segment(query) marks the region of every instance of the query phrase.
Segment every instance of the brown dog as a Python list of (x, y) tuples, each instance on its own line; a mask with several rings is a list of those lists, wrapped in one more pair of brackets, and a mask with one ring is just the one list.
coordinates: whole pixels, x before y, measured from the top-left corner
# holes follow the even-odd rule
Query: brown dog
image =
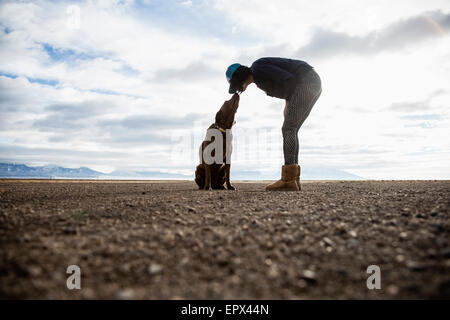
[[(219, 130), (223, 138), (222, 150), (223, 158), (221, 163), (217, 163), (207, 164), (204, 155), (204, 150), (215, 140), (214, 135), (209, 142), (205, 138), (200, 147), (200, 164), (196, 167), (195, 180), (200, 189), (206, 190), (217, 189), (225, 189), (224, 185), (226, 182), (226, 189), (231, 190), (235, 190), (235, 187), (231, 185), (230, 178), (230, 163), (232, 149), (231, 140), (231, 129), (234, 123), (235, 116), (239, 103), (240, 96), (236, 93), (235, 93), (230, 100), (224, 102), (221, 108), (216, 114), (215, 123), (210, 126), (208, 130), (212, 129)], [(212, 150), (211, 157), (215, 157), (215, 150)], [(228, 132), (228, 140), (227, 137), (227, 130)]]

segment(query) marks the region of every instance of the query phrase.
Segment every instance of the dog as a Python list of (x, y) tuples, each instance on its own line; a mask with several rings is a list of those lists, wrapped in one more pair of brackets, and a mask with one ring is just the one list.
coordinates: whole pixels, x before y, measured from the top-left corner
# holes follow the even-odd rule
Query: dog
[[(231, 163), (230, 163), (232, 148), (231, 139), (231, 129), (235, 122), (235, 116), (239, 103), (240, 98), (238, 93), (235, 93), (230, 100), (225, 101), (220, 109), (216, 114), (215, 121), (207, 130), (214, 129), (219, 130), (223, 139), (222, 151), (223, 157), (221, 163), (217, 163), (207, 164), (204, 158), (204, 151), (210, 144), (214, 142), (214, 137), (207, 141), (208, 133), (207, 131), (207, 136), (200, 146), (200, 164), (196, 167), (195, 176), (195, 181), (200, 190), (207, 190), (216, 189), (223, 190), (225, 189), (224, 184), (226, 184), (226, 190), (235, 190), (235, 188), (230, 181), (230, 171)], [(215, 158), (215, 150), (213, 150), (210, 155)], [(227, 130), (228, 132), (228, 140), (227, 137)]]

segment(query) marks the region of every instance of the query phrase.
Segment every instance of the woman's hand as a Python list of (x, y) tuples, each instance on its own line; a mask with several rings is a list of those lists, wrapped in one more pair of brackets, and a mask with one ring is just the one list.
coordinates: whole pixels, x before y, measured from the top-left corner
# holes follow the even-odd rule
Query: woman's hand
[(286, 115), (288, 104), (288, 100), (286, 100), (284, 111), (283, 114), (284, 112), (284, 117), (286, 117)]

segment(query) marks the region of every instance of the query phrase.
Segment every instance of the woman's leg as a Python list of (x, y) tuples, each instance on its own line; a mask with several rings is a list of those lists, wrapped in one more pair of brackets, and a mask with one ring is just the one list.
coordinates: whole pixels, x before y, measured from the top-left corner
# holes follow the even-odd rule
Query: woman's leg
[(298, 164), (299, 143), (298, 138), (298, 132), (303, 123), (306, 119), (321, 93), (321, 80), (317, 73), (312, 69), (302, 80), (300, 84), (296, 88), (292, 96), (288, 102), (286, 113), (282, 129), (283, 137), (283, 148), (285, 164)]

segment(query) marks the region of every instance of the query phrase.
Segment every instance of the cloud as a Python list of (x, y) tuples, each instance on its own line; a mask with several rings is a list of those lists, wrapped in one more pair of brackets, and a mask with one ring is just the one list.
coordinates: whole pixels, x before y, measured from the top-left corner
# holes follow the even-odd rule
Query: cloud
[[(202, 79), (206, 79), (215, 65), (221, 65), (226, 63), (216, 63), (225, 55), (232, 52), (230, 46), (211, 37), (211, 29), (205, 28), (209, 35), (205, 37), (185, 29), (183, 33), (168, 27), (178, 21), (169, 15), (180, 16), (186, 10), (177, 4), (167, 4), (165, 0), (143, 7), (138, 3), (125, 5), (120, 2), (107, 4), (84, 1), (75, 4), (80, 7), (81, 17), (80, 29), (74, 30), (67, 27), (66, 8), (72, 3), (43, 1), (38, 3), (0, 3), (0, 18), (8, 33), (0, 32), (0, 43), (2, 47), (0, 54), (0, 71), (29, 78), (48, 79), (55, 81), (64, 86), (70, 86), (85, 90), (96, 90), (100, 92), (115, 92), (132, 96), (146, 97), (157, 91), (161, 92), (159, 81), (153, 82), (148, 80), (155, 78), (158, 69), (163, 69), (158, 75), (164, 77), (167, 70), (168, 82), (178, 78), (184, 80), (189, 79), (189, 73), (196, 79), (207, 73)], [(211, 57), (207, 68), (203, 68), (203, 73), (196, 73), (197, 69), (188, 69), (199, 65), (199, 59)], [(196, 18), (188, 23), (201, 21), (205, 22), (200, 15), (207, 7), (200, 10), (192, 10)], [(188, 75), (183, 76), (183, 70), (177, 70), (187, 66)], [(221, 25), (221, 17), (215, 17), (215, 24)], [(161, 17), (167, 25), (160, 26)], [(153, 19), (154, 15), (161, 14), (157, 19)], [(171, 10), (177, 6), (176, 13)]]
[(183, 82), (203, 81), (207, 81), (210, 79), (218, 78), (222, 76), (223, 70), (218, 70), (209, 66), (205, 63), (201, 61), (197, 61), (190, 64), (183, 68), (176, 68), (158, 69), (154, 74), (153, 81), (165, 83), (175, 81)]
[(70, 131), (82, 129), (90, 126), (96, 118), (116, 108), (113, 102), (88, 101), (78, 103), (65, 103), (49, 105), (43, 110), (46, 114), (44, 117), (34, 121), (32, 125), (35, 128), (41, 131)]
[[(198, 160), (198, 147), (222, 102), (229, 97), (224, 73), (227, 66), (236, 61), (249, 64), (262, 55), (283, 56), (305, 59), (317, 68), (323, 80), (323, 94), (300, 132), (300, 159), (306, 165), (327, 165), (359, 171), (355, 173), (365, 177), (395, 176), (394, 163), (408, 172), (415, 172), (408, 154), (425, 150), (431, 144), (435, 150), (450, 150), (447, 134), (450, 123), (448, 112), (449, 91), (436, 89), (446, 84), (450, 71), (448, 37), (439, 32), (432, 20), (445, 32), (448, 28), (448, 11), (443, 0), (386, 2), (346, 0), (343, 4), (330, 0), (319, 3), (288, 1), (282, 6), (268, 1), (261, 5), (260, 0), (194, 1), (187, 7), (182, 5), (183, 0), (165, 1), (40, 1), (36, 2), (0, 2), (0, 156), (16, 162), (49, 162), (63, 165), (120, 168), (192, 170)], [(279, 169), (282, 159), (281, 133), (283, 101), (268, 97), (253, 85), (242, 96), (234, 130), (236, 151), (233, 165), (253, 169)], [(67, 28), (67, 8), (70, 4), (80, 6), (81, 20), (79, 29)], [(193, 157), (172, 158), (173, 150), (180, 144), (186, 145)], [(438, 157), (420, 167), (424, 175), (445, 162)], [(253, 135), (263, 131), (271, 134), (265, 142), (250, 142)], [(428, 131), (404, 125), (419, 125), (423, 122), (434, 125)], [(378, 8), (381, 15), (373, 21)], [(423, 19), (425, 12), (431, 20)]]
[[(164, 149), (169, 149), (174, 142), (171, 138), (157, 133), (139, 132), (134, 132), (127, 130), (110, 131), (104, 132), (96, 138), (96, 142), (104, 146), (105, 146), (121, 150), (121, 149), (152, 146)], [(74, 139), (66, 134), (53, 131), (53, 134), (48, 139), (49, 142), (54, 143), (70, 143)]]
[(401, 119), (408, 120), (438, 120), (442, 119), (442, 116), (438, 114), (420, 114), (418, 115), (406, 115), (401, 117)]
[[(16, 146), (8, 146), (0, 145), (0, 152), (2, 161), (10, 161), (14, 159), (19, 159), (22, 161), (41, 161), (45, 158), (48, 162), (53, 157), (57, 157), (61, 159), (76, 161), (80, 159), (91, 159), (106, 161), (111, 158), (123, 157), (126, 156), (126, 152), (108, 151), (97, 151), (93, 150), (87, 151), (75, 150), (68, 148), (44, 148), (38, 147)], [(45, 155), (43, 158), (42, 155)]]
[(188, 7), (192, 7), (192, 1), (190, 0), (184, 0), (186, 1), (181, 1), (180, 4), (181, 6)]
[(81, 103), (72, 103), (52, 104), (45, 108), (45, 111), (61, 114), (70, 120), (74, 118), (85, 118), (94, 116), (103, 113), (109, 109), (110, 110), (117, 107), (111, 102), (105, 103), (98, 101), (86, 101)]
[(415, 127), (419, 127), (423, 129), (430, 129), (434, 127), (430, 122), (420, 122), (418, 123), (410, 124), (406, 124), (405, 126), (406, 128), (410, 127), (414, 128)]
[(390, 107), (391, 110), (396, 111), (408, 112), (421, 111), (429, 110), (431, 108), (428, 102), (429, 101), (421, 101), (417, 102), (399, 102), (393, 103)]
[(190, 127), (195, 121), (199, 121), (203, 120), (204, 115), (194, 113), (190, 113), (182, 117), (172, 116), (150, 115), (135, 115), (129, 116), (123, 119), (113, 120), (108, 120), (100, 121), (99, 125), (103, 127), (116, 127), (118, 126), (134, 130), (147, 129), (145, 130), (166, 129), (183, 128)]
[(247, 0), (243, 2), (239, 0), (218, 0), (215, 5), (228, 16), (238, 29), (263, 36), (259, 44), (269, 45), (284, 43), (288, 43), (298, 48), (306, 44), (310, 38), (310, 32), (318, 27), (323, 29), (355, 36), (363, 36), (375, 30), (379, 30), (404, 18), (415, 16), (426, 11), (432, 11), (448, 9), (448, 2), (444, 0), (431, 0), (424, 2), (419, 1), (401, 0), (393, 2), (374, 0), (359, 1), (347, 0), (340, 2), (332, 0), (321, 0), (320, 3), (294, 0), (285, 0), (282, 5), (276, 2), (265, 1), (263, 6), (260, 0)]
[(374, 31), (362, 36), (353, 36), (346, 33), (325, 29), (316, 29), (309, 43), (298, 49), (295, 55), (300, 56), (325, 58), (341, 54), (360, 54), (369, 55), (378, 53), (384, 51), (391, 51), (400, 50), (406, 47), (414, 45), (426, 40), (445, 36), (450, 27), (450, 13), (444, 13), (441, 11), (428, 12), (393, 23), (378, 31)]
[(103, 139), (101, 141), (106, 144), (111, 146), (130, 147), (154, 145), (160, 146), (168, 148), (173, 144), (172, 138), (156, 133), (141, 133), (143, 132), (136, 133), (130, 132), (126, 132), (123, 134), (117, 134), (114, 136)]

